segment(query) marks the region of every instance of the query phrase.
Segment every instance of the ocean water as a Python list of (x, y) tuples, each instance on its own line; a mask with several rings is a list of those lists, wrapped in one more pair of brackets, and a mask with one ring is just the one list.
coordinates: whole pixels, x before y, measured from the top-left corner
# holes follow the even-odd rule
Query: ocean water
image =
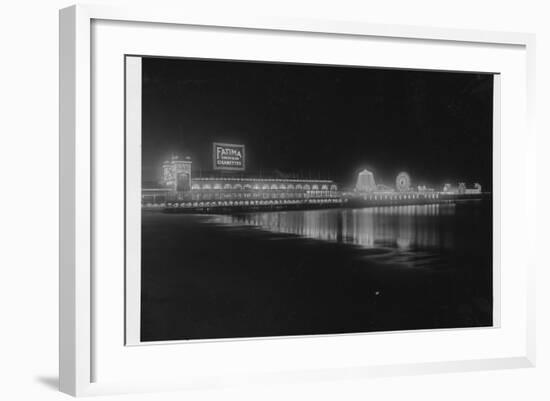
[(376, 207), (370, 208), (259, 212), (219, 215), (185, 215), (144, 212), (142, 220), (142, 341), (327, 334), (424, 329), (476, 327), (492, 326), (493, 314), (492, 256), (493, 243), (491, 202), (487, 201), (470, 201), (461, 203)]

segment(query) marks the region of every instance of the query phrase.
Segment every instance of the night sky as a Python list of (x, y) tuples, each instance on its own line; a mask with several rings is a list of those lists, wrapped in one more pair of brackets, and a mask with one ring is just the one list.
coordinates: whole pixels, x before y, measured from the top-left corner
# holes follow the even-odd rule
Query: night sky
[(413, 185), (427, 184), (439, 188), (443, 183), (465, 181), (470, 188), (477, 181), (489, 190), (492, 186), (492, 138), (493, 76), (488, 74), (458, 73), (265, 63), (183, 59), (143, 58), (142, 132), (143, 182), (159, 181), (160, 164), (173, 153), (191, 156), (193, 161), (193, 175), (211, 175), (212, 163), (212, 142), (226, 142), (246, 145), (246, 175), (261, 174), (266, 177), (291, 177), (330, 178), (344, 185), (353, 185), (357, 171), (366, 168), (374, 172), (376, 182), (393, 186), (397, 172), (408, 171)]

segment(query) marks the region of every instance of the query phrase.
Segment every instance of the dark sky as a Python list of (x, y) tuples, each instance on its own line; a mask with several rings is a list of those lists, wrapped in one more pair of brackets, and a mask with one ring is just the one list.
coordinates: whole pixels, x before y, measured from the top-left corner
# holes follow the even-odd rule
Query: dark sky
[(438, 187), (445, 182), (465, 181), (470, 186), (479, 181), (486, 189), (492, 188), (492, 106), (493, 76), (488, 74), (458, 73), (303, 65), (183, 59), (143, 58), (143, 139), (143, 181), (157, 181), (160, 173), (160, 165), (172, 152), (193, 157), (193, 174), (206, 174), (212, 167), (212, 141), (246, 144), (247, 173), (296, 174), (318, 178), (332, 178), (344, 185), (353, 183), (357, 172), (364, 167), (374, 171), (376, 182), (392, 185), (398, 172), (407, 170), (414, 185), (426, 184)]

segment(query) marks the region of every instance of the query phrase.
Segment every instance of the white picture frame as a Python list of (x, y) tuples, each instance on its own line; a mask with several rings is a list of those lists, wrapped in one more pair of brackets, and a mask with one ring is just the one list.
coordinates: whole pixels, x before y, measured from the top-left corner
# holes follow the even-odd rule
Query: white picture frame
[[(212, 376), (204, 375), (205, 370), (186, 368), (186, 377), (163, 375), (153, 378), (151, 372), (127, 370), (128, 375), (103, 374), (100, 361), (110, 361), (118, 369), (140, 360), (139, 351), (124, 346), (124, 337), (108, 330), (110, 324), (124, 326), (123, 310), (107, 317), (101, 305), (107, 301), (120, 306), (119, 301), (106, 294), (99, 303), (94, 297), (99, 286), (105, 284), (105, 275), (98, 274), (97, 266), (109, 252), (98, 255), (96, 236), (103, 228), (104, 211), (96, 194), (102, 191), (100, 154), (105, 146), (93, 136), (102, 115), (94, 102), (94, 96), (102, 96), (101, 89), (92, 85), (93, 78), (103, 67), (99, 54), (106, 35), (117, 31), (117, 43), (131, 40), (121, 33), (129, 26), (112, 28), (116, 22), (132, 23), (133, 33), (151, 24), (163, 28), (150, 35), (151, 39), (165, 37), (171, 33), (162, 29), (172, 27), (194, 27), (200, 36), (213, 29), (217, 35), (261, 34), (263, 40), (285, 40), (270, 35), (303, 35), (306, 41), (319, 36), (330, 40), (336, 38), (342, 43), (366, 39), (383, 40), (388, 43), (404, 41), (442, 46), (456, 46), (457, 53), (468, 48), (484, 51), (488, 48), (511, 49), (509, 56), (517, 70), (509, 70), (511, 79), (503, 84), (503, 99), (510, 99), (511, 80), (524, 96), (520, 96), (517, 120), (505, 120), (521, 131), (521, 147), (517, 145), (507, 124), (503, 132), (507, 139), (503, 147), (497, 146), (496, 163), (502, 162), (506, 176), (497, 168), (495, 179), (505, 188), (517, 181), (533, 189), (535, 139), (532, 127), (534, 104), (534, 35), (521, 33), (491, 32), (420, 27), (376, 25), (363, 22), (303, 20), (288, 18), (253, 18), (228, 15), (187, 15), (184, 10), (165, 11), (153, 7), (120, 9), (103, 6), (78, 6), (61, 9), (60, 19), (60, 390), (74, 396), (121, 392), (218, 387), (251, 381), (275, 383), (387, 375), (412, 374), (535, 366), (534, 312), (534, 259), (520, 266), (521, 276), (518, 281), (505, 268), (495, 285), (511, 286), (514, 280), (518, 286), (518, 295), (502, 292), (504, 309), (513, 302), (518, 305), (519, 323), (509, 324), (505, 317), (501, 329), (514, 335), (500, 337), (490, 332), (499, 347), (485, 353), (477, 351), (461, 357), (439, 360), (418, 360), (413, 354), (398, 363), (382, 356), (377, 361), (361, 360), (361, 356), (338, 360), (333, 352), (345, 344), (349, 347), (363, 346), (368, 342), (379, 341), (384, 335), (364, 335), (292, 340), (233, 342), (219, 342), (187, 349), (187, 360), (198, 364), (201, 356), (225, 355), (229, 362)], [(328, 347), (327, 358), (310, 366), (293, 361), (273, 360), (273, 369), (247, 371), (233, 358), (237, 355), (250, 355), (264, 348), (276, 355), (288, 347), (300, 347), (313, 354), (321, 347)], [(526, 197), (505, 191), (510, 202), (500, 207), (500, 199), (496, 199), (495, 213), (515, 224), (517, 233), (506, 234), (505, 243), (513, 242), (515, 235), (533, 236), (535, 209), (526, 207)], [(147, 349), (147, 362), (166, 363), (167, 369), (173, 365), (167, 344)], [(463, 330), (460, 335), (464, 346), (475, 345), (479, 332)], [(409, 341), (422, 344), (415, 333), (401, 333), (390, 341)], [(509, 205), (512, 201), (517, 205), (523, 220), (512, 219)], [(107, 23), (106, 29), (96, 34), (101, 37), (94, 42), (94, 24)], [(523, 162), (512, 172), (511, 151)], [(112, 356), (106, 343), (116, 344), (120, 357)], [(105, 288), (105, 293), (124, 292), (122, 287)], [(434, 335), (445, 344), (449, 336), (441, 332)], [(380, 65), (394, 66), (382, 60)], [(124, 97), (122, 85), (119, 99)], [(519, 304), (513, 296), (521, 297)], [(124, 265), (118, 265), (123, 273)]]

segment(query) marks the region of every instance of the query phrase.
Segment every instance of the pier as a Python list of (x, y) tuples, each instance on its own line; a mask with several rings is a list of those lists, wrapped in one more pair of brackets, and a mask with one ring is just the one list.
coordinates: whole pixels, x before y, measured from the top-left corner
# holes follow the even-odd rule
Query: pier
[[(354, 187), (341, 185), (330, 179), (295, 177), (267, 176), (244, 173), (244, 162), (241, 171), (218, 173), (216, 171), (197, 177), (192, 174), (192, 160), (188, 157), (180, 159), (175, 156), (162, 164), (163, 176), (157, 187), (142, 187), (141, 205), (143, 210), (160, 210), (171, 213), (210, 213), (217, 214), (256, 211), (318, 209), (335, 208), (362, 208), (367, 207), (430, 204), (490, 199), (491, 192), (482, 192), (481, 184), (476, 183), (469, 189), (463, 181), (453, 185), (447, 183), (438, 189), (430, 188), (425, 185), (413, 185), (410, 175), (404, 170), (397, 175), (393, 186), (377, 183), (372, 172), (364, 169), (358, 173)], [(217, 146), (236, 148), (244, 155), (243, 145), (215, 144)]]

